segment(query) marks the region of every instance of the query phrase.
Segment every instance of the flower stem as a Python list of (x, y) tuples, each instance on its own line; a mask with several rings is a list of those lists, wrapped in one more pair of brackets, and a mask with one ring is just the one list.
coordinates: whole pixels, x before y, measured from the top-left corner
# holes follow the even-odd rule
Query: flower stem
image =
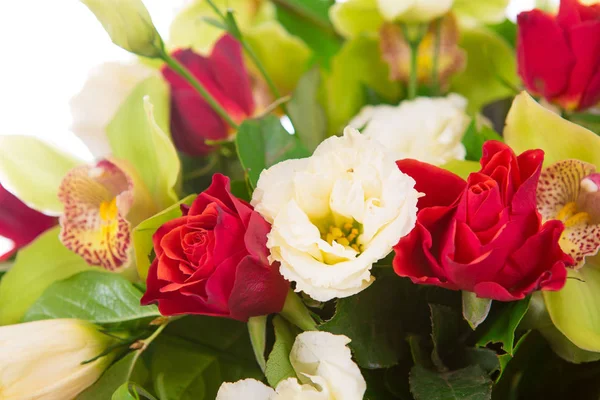
[(173, 70), (187, 81), (204, 99), (233, 129), (237, 130), (238, 126), (231, 118), (226, 111), (206, 89), (202, 85), (181, 63), (172, 57), (165, 51), (161, 55), (162, 60)]
[(301, 329), (305, 331), (313, 331), (318, 330), (315, 322), (307, 308), (297, 295), (290, 289), (286, 298), (284, 306), (280, 314), (282, 316), (289, 322)]
[(433, 95), (439, 95), (440, 91), (439, 68), (439, 60), (441, 44), (441, 34), (442, 20), (441, 18), (434, 21), (434, 33), (435, 31), (434, 40), (434, 50), (432, 64), (432, 75), (431, 82), (432, 91)]
[(419, 24), (402, 24), (401, 26), (404, 37), (410, 48), (410, 73), (408, 85), (408, 99), (413, 99), (416, 97), (418, 88), (418, 52), (419, 46), (427, 30), (427, 25)]

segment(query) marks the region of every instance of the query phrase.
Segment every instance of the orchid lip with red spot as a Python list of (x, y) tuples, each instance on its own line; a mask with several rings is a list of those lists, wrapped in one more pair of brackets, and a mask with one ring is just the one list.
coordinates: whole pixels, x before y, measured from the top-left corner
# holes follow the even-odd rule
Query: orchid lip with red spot
[(564, 160), (551, 165), (542, 172), (537, 192), (537, 202), (540, 213), (545, 220), (555, 219), (560, 220), (565, 224), (565, 229), (560, 239), (561, 248), (573, 258), (576, 269), (584, 266), (586, 257), (596, 255), (600, 249), (600, 193), (598, 189), (600, 181), (600, 174), (596, 172), (596, 166), (577, 160)]
[(102, 267), (108, 270), (113, 271), (128, 265), (130, 259), (131, 237), (131, 225), (125, 218), (133, 202), (133, 183), (130, 177), (115, 164), (107, 160), (101, 160), (95, 165), (84, 165), (74, 168), (66, 175), (61, 184), (58, 195), (65, 208), (64, 213), (60, 218), (61, 231), (60, 238), (65, 246), (82, 257), (88, 264)]

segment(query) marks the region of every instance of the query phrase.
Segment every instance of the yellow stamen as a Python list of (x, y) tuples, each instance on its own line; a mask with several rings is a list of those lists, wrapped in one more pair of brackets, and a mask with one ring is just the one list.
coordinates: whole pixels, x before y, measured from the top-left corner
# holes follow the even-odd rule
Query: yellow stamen
[(589, 213), (585, 212), (580, 212), (570, 217), (565, 221), (564, 222), (565, 228), (569, 228), (580, 224), (585, 224), (589, 223), (590, 219)]
[(104, 201), (100, 204), (99, 211), (101, 219), (106, 222), (114, 220), (117, 216), (118, 210), (116, 203), (116, 197), (109, 201)]
[(569, 202), (559, 211), (556, 217), (556, 219), (560, 220), (564, 222), (568, 219), (573, 216), (577, 213), (577, 204), (574, 202)]
[(340, 228), (336, 227), (331, 227), (330, 230), (334, 238), (336, 239), (340, 238), (344, 236), (343, 233)]
[(347, 238), (343, 237), (336, 239), (337, 243), (338, 243), (344, 246), (349, 246), (350, 244), (349, 240)]

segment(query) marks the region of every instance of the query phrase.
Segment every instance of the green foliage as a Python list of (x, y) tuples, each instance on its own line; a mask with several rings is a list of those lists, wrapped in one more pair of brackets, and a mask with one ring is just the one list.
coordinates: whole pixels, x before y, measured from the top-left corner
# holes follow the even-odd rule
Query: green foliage
[(150, 257), (153, 247), (152, 237), (158, 228), (169, 221), (182, 216), (180, 207), (184, 204), (191, 205), (197, 195), (190, 195), (173, 205), (153, 216), (147, 219), (134, 228), (132, 235), (138, 273), (142, 279), (146, 279), (151, 262)]
[(63, 206), (57, 196), (59, 186), (67, 172), (82, 162), (33, 137), (19, 136), (0, 136), (0, 176), (3, 185), (11, 190), (13, 194), (31, 207), (39, 210), (56, 214), (63, 212)]
[(327, 137), (327, 120), (323, 109), (317, 100), (321, 77), (318, 69), (312, 69), (301, 78), (287, 106), (289, 114), (301, 143), (311, 152)]
[(444, 297), (452, 296), (452, 292), (446, 291), (439, 292), (437, 288), (418, 286), (411, 283), (408, 279), (399, 277), (392, 271), (384, 270), (370, 287), (356, 295), (350, 297), (337, 300), (336, 312), (333, 318), (321, 325), (318, 329), (337, 334), (343, 334), (349, 337), (352, 341), (349, 345), (358, 364), (364, 368), (386, 368), (396, 365), (401, 357), (408, 355), (404, 337), (414, 333), (429, 333), (430, 325), (428, 303), (435, 299), (436, 294), (440, 294)]
[(264, 118), (244, 121), (240, 126), (235, 140), (238, 153), (241, 162), (247, 174), (251, 185), (255, 188), (261, 171), (281, 161), (289, 159), (308, 157), (310, 154), (295, 135), (290, 135), (282, 126), (277, 117), (271, 115)]
[(449, 372), (435, 372), (416, 365), (411, 371), (410, 376), (410, 382), (411, 390), (416, 400), (487, 400), (491, 399), (492, 387), (492, 382), (484, 371), (479, 366), (475, 365), (460, 370)]
[(273, 324), (275, 332), (275, 340), (272, 351), (269, 355), (265, 372), (266, 377), (270, 386), (275, 388), (280, 381), (292, 377), (296, 377), (296, 375), (289, 358), (290, 353), (298, 331), (290, 324), (286, 322), (283, 318), (276, 316), (273, 320)]
[(462, 142), (466, 150), (466, 160), (479, 161), (482, 156), (482, 145), (488, 140), (494, 140), (503, 141), (502, 137), (490, 127), (483, 125), (478, 128), (475, 120), (473, 120), (468, 127), (463, 137)]
[(501, 343), (502, 349), (510, 355), (513, 355), (514, 349), (515, 331), (529, 308), (530, 296), (522, 300), (505, 303), (496, 303), (492, 310), (491, 314), (483, 324), (475, 332), (481, 335), (477, 343), (479, 346), (485, 346), (489, 343)]
[(145, 320), (151, 319), (161, 315), (155, 305), (141, 306), (140, 301), (143, 293), (130, 282), (117, 274), (99, 271), (85, 271), (61, 281), (56, 282), (46, 289), (42, 295), (31, 307), (24, 316), (24, 321), (30, 321), (59, 318), (74, 318), (86, 320), (94, 323), (114, 327), (124, 327), (139, 326)]
[[(114, 393), (119, 392), (118, 396), (124, 396), (123, 387), (129, 388), (129, 383), (133, 382), (142, 385), (146, 385), (149, 378), (149, 372), (143, 360), (136, 355), (136, 352), (131, 352), (122, 358), (105, 371), (101, 377), (94, 384), (88, 388), (77, 397), (78, 400), (90, 400), (109, 399)], [(128, 397), (120, 397), (125, 399)]]
[(56, 227), (39, 236), (36, 240), (19, 252), (11, 269), (5, 274), (0, 282), (0, 325), (14, 324), (20, 322), (27, 309), (40, 297), (45, 290), (55, 282), (62, 280), (80, 272), (92, 269), (81, 257), (64, 247), (58, 237), (60, 227)]
[[(154, 76), (139, 83), (124, 101), (106, 129), (108, 139), (114, 156), (128, 161), (135, 169), (140, 176), (156, 206), (156, 210), (160, 210), (169, 206), (178, 200), (175, 188), (178, 182), (181, 167), (179, 158), (168, 133), (169, 129), (169, 94), (167, 85), (161, 78)], [(144, 100), (147, 95), (149, 100)]]

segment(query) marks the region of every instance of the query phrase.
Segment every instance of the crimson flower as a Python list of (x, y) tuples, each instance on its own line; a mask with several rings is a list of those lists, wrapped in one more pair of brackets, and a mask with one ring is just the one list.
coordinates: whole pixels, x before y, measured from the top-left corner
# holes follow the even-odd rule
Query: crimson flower
[[(190, 49), (175, 50), (172, 56), (187, 68), (204, 87), (227, 112), (234, 121), (240, 122), (253, 114), (255, 109), (250, 78), (243, 61), (241, 45), (230, 35), (224, 35), (214, 46), (211, 54), (207, 57), (196, 54)], [(207, 144), (205, 140), (226, 140), (233, 131), (222, 117), (217, 113), (210, 106), (185, 79), (168, 67), (164, 67), (162, 72), (171, 89), (171, 132), (175, 146), (181, 151), (192, 156), (204, 155), (212, 151), (213, 147)]]
[(246, 322), (249, 317), (281, 312), (290, 284), (279, 274), (279, 263), (270, 263), (268, 259), (269, 253), (266, 245), (267, 235), (271, 227), (249, 204), (233, 196), (230, 191), (229, 178), (220, 174), (214, 174), (211, 186), (197, 197), (189, 209), (183, 208), (183, 216), (163, 224), (152, 237), (156, 256), (150, 268), (147, 280), (147, 290), (142, 299), (144, 305), (156, 302), (162, 315), (197, 314), (228, 317)]
[(0, 253), (0, 261), (4, 261), (11, 257), (17, 250), (33, 241), (38, 236), (45, 231), (57, 224), (57, 219), (46, 215), (30, 208), (0, 185), (0, 236), (8, 239), (13, 242), (13, 247), (4, 252)]
[(540, 149), (527, 151), (517, 157), (509, 147), (500, 142), (489, 141), (484, 144), (480, 171), (469, 175), (467, 182), (448, 171), (414, 160), (399, 160), (399, 169), (415, 179), (417, 190), (426, 195), (420, 200), (416, 226), (410, 234), (401, 239), (395, 248), (394, 269), (398, 275), (408, 277), (414, 282), (473, 292), (479, 297), (503, 301), (517, 300), (536, 290), (560, 290), (566, 281), (566, 265), (571, 265), (574, 261), (560, 249), (559, 240), (564, 228), (562, 221), (553, 220), (543, 223), (536, 206), (536, 190), (541, 171), (544, 154)]
[(593, 106), (600, 101), (600, 4), (587, 6), (579, 4), (578, 0), (562, 0), (558, 14), (554, 16), (537, 9), (519, 14), (518, 19), (518, 33), (517, 48), (519, 73), (529, 91), (542, 96), (549, 101), (555, 103), (568, 110), (580, 110)]

